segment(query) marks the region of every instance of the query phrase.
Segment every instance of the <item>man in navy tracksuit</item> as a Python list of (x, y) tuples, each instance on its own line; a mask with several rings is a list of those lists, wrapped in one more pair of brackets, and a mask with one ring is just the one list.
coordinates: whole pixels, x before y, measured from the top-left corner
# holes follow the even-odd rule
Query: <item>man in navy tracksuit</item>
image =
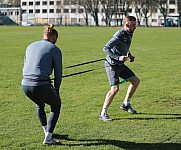
[(130, 82), (125, 99), (121, 106), (120, 107), (121, 109), (133, 114), (134, 114), (138, 113), (131, 107), (130, 102), (131, 98), (139, 84), (140, 80), (139, 79), (124, 63), (127, 59), (130, 59), (130, 62), (134, 62), (135, 57), (131, 55), (130, 51), (129, 50), (134, 30), (136, 29), (136, 18), (132, 16), (127, 16), (124, 18), (123, 25), (123, 29), (120, 30), (116, 32), (112, 38), (105, 46), (103, 50), (107, 55), (105, 63), (105, 67), (107, 75), (111, 88), (109, 92), (107, 93), (99, 119), (105, 121), (111, 121), (112, 119), (108, 116), (107, 112), (108, 108), (119, 89), (119, 77), (123, 79)]
[[(50, 144), (48, 145), (56, 144), (60, 144), (60, 142), (52, 138), (52, 135), (57, 122), (59, 117), (61, 105), (61, 100), (59, 94), (59, 89), (61, 84), (62, 78), (62, 55), (60, 50), (55, 44), (58, 38), (58, 32), (55, 30), (53, 25), (49, 25), (51, 26), (46, 27), (44, 31), (43, 38), (41, 41), (34, 42), (27, 47), (24, 62), (23, 73), (22, 88), (24, 92), (36, 105), (36, 111), (39, 118), (41, 124), (44, 130), (45, 136), (43, 144)], [(50, 105), (51, 109), (49, 116), (47, 121), (46, 114), (44, 108), (46, 104)], [(54, 85), (52, 85), (50, 80), (50, 76), (54, 71)]]

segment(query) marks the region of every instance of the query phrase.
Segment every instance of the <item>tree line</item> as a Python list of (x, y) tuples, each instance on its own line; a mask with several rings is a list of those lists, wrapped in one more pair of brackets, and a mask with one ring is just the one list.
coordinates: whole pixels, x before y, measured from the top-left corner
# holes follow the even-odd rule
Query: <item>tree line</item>
[[(124, 15), (124, 16), (129, 15), (129, 9), (131, 5), (135, 7), (135, 11), (137, 19), (138, 25), (140, 25), (140, 21), (142, 17), (143, 18), (145, 19), (145, 24), (148, 28), (148, 18), (152, 16), (153, 12), (154, 12), (158, 9), (163, 16), (164, 20), (164, 25), (165, 25), (169, 12), (169, 5), (168, 0), (80, 0), (79, 2), (81, 6), (83, 6), (86, 11), (85, 13), (89, 13), (94, 19), (96, 26), (99, 26), (98, 17), (99, 10), (99, 6), (101, 5), (104, 13), (104, 20), (107, 26), (110, 26), (110, 24), (113, 18), (113, 14), (114, 15), (119, 18)], [(176, 5), (177, 5), (178, 10), (177, 10), (179, 14), (178, 21), (179, 27), (180, 25), (179, 19), (180, 21), (181, 19), (181, 0), (174, 0)], [(88, 26), (88, 16), (87, 14), (85, 18), (87, 21), (86, 20)]]

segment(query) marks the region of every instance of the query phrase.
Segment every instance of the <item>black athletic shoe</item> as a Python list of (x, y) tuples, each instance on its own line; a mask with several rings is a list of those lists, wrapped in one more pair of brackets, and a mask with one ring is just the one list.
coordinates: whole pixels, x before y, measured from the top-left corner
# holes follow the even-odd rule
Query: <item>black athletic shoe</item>
[(120, 109), (121, 109), (128, 112), (129, 113), (133, 114), (137, 114), (136, 110), (133, 109), (130, 104), (126, 106), (125, 106), (124, 102), (120, 107)]
[(107, 114), (102, 116), (100, 114), (99, 119), (99, 120), (108, 121), (112, 121), (112, 120)]
[(53, 139), (49, 140), (44, 140), (43, 143), (45, 145), (61, 145), (62, 143), (60, 141)]

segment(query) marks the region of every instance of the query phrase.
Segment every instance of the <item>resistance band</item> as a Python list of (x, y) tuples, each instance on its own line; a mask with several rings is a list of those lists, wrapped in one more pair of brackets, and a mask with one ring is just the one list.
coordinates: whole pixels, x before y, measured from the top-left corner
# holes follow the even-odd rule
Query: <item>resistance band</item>
[(103, 68), (95, 68), (97, 69), (92, 69), (79, 72), (77, 72), (75, 73), (62, 76), (62, 78), (73, 76), (80, 74), (81, 74), (93, 71), (98, 70)]
[(105, 60), (105, 58), (101, 58), (101, 59), (91, 61), (77, 64), (73, 65), (63, 68), (63, 69), (76, 67), (79, 66), (92, 63), (100, 61)]
[(124, 84), (125, 83), (134, 77), (133, 75), (132, 77), (130, 77), (121, 81), (117, 84), (112, 85), (110, 86), (114, 86), (120, 84)]

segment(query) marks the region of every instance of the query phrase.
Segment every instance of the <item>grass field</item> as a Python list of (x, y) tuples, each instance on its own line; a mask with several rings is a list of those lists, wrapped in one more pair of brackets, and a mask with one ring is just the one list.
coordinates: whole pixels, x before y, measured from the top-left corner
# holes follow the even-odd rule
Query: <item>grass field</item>
[[(0, 86), (0, 149), (6, 150), (23, 149), (50, 149), (54, 150), (58, 149), (89, 150), (115, 150), (119, 149), (136, 150), (181, 150), (181, 81), (180, 77), (181, 71), (181, 29), (177, 28), (138, 28), (135, 32), (130, 50), (137, 60), (133, 63), (127, 62), (126, 64), (131, 68), (142, 81), (136, 93), (132, 99), (132, 106), (140, 113), (134, 116), (120, 110), (119, 107), (123, 100), (129, 83), (121, 85), (120, 89), (109, 109), (109, 116), (115, 119), (111, 122), (98, 121), (98, 117), (104, 101), (105, 96), (109, 89), (107, 78), (103, 66), (103, 62), (99, 62), (69, 69), (62, 70), (64, 75), (95, 68), (103, 68), (95, 71), (75, 76), (64, 78), (62, 83), (61, 90), (62, 105), (61, 114), (56, 127), (54, 136), (62, 141), (63, 145), (59, 146), (42, 146), (44, 135), (35, 112), (35, 106), (23, 93), (21, 89), (22, 69), (25, 50), (28, 44), (42, 38), (43, 27), (10, 27), (2, 26), (0, 29), (1, 36), (0, 37), (0, 75), (1, 79)], [(57, 44), (62, 50), (64, 67), (75, 64), (89, 61), (104, 58), (105, 54), (102, 50), (103, 47), (112, 36), (119, 28), (103, 27), (57, 27), (59, 34), (59, 40)], [(49, 113), (48, 105), (45, 112)]]

